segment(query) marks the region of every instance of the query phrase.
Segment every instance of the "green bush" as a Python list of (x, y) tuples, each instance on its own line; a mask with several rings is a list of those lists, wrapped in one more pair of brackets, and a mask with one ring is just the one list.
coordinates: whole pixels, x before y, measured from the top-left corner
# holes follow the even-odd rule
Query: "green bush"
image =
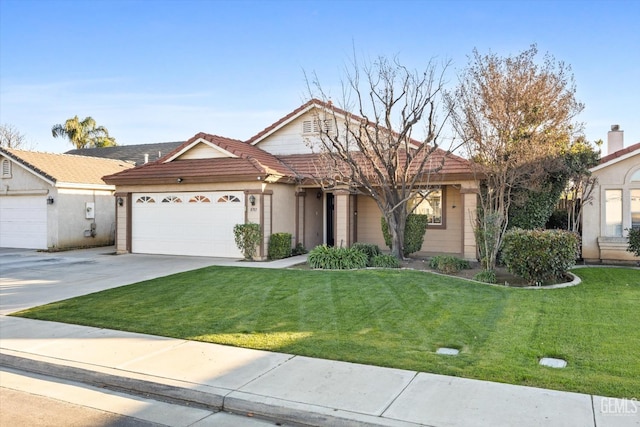
[(381, 268), (400, 268), (400, 261), (395, 257), (389, 254), (380, 254), (374, 256), (371, 263), (371, 266)]
[[(422, 247), (423, 244), (428, 222), (428, 216), (419, 214), (409, 214), (406, 221), (404, 233), (404, 244), (403, 255), (407, 256), (412, 253), (418, 252)], [(381, 221), (382, 230), (386, 246), (392, 248), (391, 236), (386, 219), (382, 216)]]
[(575, 263), (579, 248), (579, 239), (577, 235), (568, 231), (556, 230), (532, 230), (512, 229), (505, 234), (502, 250), (502, 259), (508, 269), (511, 273), (521, 277), (532, 284), (539, 285), (554, 280), (560, 279)]
[(477, 281), (483, 282), (486, 283), (494, 284), (498, 281), (497, 280), (496, 274), (494, 270), (486, 270), (486, 269), (474, 275), (473, 279)]
[(268, 258), (272, 260), (276, 260), (284, 258), (291, 256), (291, 243), (292, 235), (289, 233), (280, 232), (278, 233), (273, 233), (270, 237), (268, 247)]
[(440, 272), (447, 274), (455, 273), (463, 269), (469, 269), (470, 267), (469, 262), (465, 260), (453, 256), (440, 255), (432, 257), (429, 264), (431, 268), (437, 270)]
[(373, 266), (373, 258), (376, 256), (381, 254), (380, 248), (376, 244), (362, 243), (357, 242), (351, 245), (352, 249), (360, 251), (366, 254), (368, 258), (367, 266)]
[(260, 242), (262, 235), (259, 224), (251, 223), (244, 224), (236, 224), (233, 229), (235, 242), (240, 251), (242, 252), (245, 259), (250, 260), (255, 256), (257, 246)]
[(305, 254), (308, 252), (307, 250), (301, 242), (297, 243), (295, 247), (292, 251), (292, 256), (295, 256)]
[(628, 230), (628, 245), (627, 251), (634, 253), (635, 256), (640, 257), (640, 228), (633, 228)]
[(351, 248), (329, 247), (325, 245), (321, 245), (316, 247), (309, 252), (307, 262), (311, 268), (324, 269), (358, 269), (366, 267), (368, 258), (366, 254), (360, 251)]

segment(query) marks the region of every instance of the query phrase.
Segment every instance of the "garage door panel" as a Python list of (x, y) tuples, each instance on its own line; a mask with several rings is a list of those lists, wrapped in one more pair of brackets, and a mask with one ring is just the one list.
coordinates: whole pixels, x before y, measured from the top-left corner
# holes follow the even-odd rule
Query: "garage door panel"
[(13, 196), (11, 197), (0, 197), (0, 247), (26, 248), (33, 249), (47, 249), (47, 206), (45, 196)]
[[(132, 242), (132, 251), (139, 253), (168, 254), (200, 256), (239, 257), (243, 256), (235, 245), (233, 231), (235, 224), (244, 222), (244, 194), (239, 192), (207, 192), (203, 193), (142, 193), (133, 195)], [(139, 200), (148, 200), (153, 199), (156, 203), (135, 203)], [(161, 202), (180, 199), (179, 203)], [(221, 199), (225, 200), (233, 199), (238, 201), (217, 202)], [(206, 201), (196, 203), (188, 202), (191, 200)]]

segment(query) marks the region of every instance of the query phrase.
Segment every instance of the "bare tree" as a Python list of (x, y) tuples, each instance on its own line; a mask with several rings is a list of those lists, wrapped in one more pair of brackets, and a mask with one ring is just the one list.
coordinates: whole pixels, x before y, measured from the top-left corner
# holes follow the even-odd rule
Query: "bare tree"
[[(399, 259), (403, 258), (404, 233), (407, 217), (410, 212), (410, 200), (416, 196), (420, 197), (420, 190), (428, 187), (430, 176), (443, 166), (444, 156), (435, 156), (444, 120), (439, 125), (436, 116), (443, 87), (443, 77), (447, 64), (440, 69), (431, 61), (423, 72), (411, 71), (396, 60), (380, 57), (370, 64), (361, 67), (355, 58), (342, 86), (342, 97), (337, 108), (333, 105), (319, 83), (317, 76), (311, 81), (307, 80), (309, 92), (312, 99), (317, 92), (327, 108), (317, 109), (315, 118), (320, 137), (313, 148), (320, 153), (321, 164), (318, 170), (324, 171), (320, 177), (326, 185), (342, 185), (354, 192), (372, 196), (387, 222), (392, 240), (392, 254)], [(422, 125), (424, 134), (419, 140), (414, 139), (415, 129)]]
[(0, 146), (8, 148), (25, 149), (29, 149), (31, 144), (27, 140), (25, 135), (18, 131), (16, 127), (10, 124), (4, 124), (0, 126)]
[(456, 91), (447, 95), (449, 107), (453, 110), (453, 125), (466, 147), (481, 186), (477, 236), (484, 267), (489, 270), (495, 269), (497, 255), (507, 228), (509, 211), (516, 190), (526, 188), (535, 190), (545, 181), (545, 177), (563, 167), (561, 153), (566, 150), (580, 126), (571, 122), (584, 108), (575, 98), (575, 85), (569, 67), (546, 54), (541, 65), (536, 64), (537, 49), (535, 45), (516, 56), (502, 58), (494, 54), (480, 55), (475, 49), (466, 69), (462, 72)]

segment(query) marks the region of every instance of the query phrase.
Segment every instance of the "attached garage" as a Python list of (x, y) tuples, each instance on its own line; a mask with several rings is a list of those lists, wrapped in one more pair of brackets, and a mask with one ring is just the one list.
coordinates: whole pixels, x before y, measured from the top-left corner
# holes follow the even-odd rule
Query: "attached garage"
[(221, 257), (243, 257), (235, 244), (233, 230), (235, 224), (244, 223), (245, 207), (243, 192), (168, 192), (164, 193), (132, 193), (132, 253), (138, 253)]
[(0, 197), (0, 247), (39, 249), (47, 249), (47, 204), (46, 197), (42, 195), (36, 196), (8, 196)]

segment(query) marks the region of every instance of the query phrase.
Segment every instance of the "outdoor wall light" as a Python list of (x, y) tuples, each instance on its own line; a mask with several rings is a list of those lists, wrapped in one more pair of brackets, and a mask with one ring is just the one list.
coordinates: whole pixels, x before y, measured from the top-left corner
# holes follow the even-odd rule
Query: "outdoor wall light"
[(255, 206), (256, 198), (254, 195), (250, 195), (249, 197), (249, 201), (251, 205), (251, 206)]
[(47, 204), (51, 205), (54, 204), (54, 200), (52, 196), (50, 196), (45, 200), (47, 200)]
[(177, 182), (180, 183), (183, 181), (183, 178), (179, 177), (178, 179), (177, 177)]
[(322, 197), (322, 192), (320, 191), (318, 191), (316, 195), (317, 200), (318, 199), (321, 199)]
[(121, 208), (124, 204), (124, 199), (122, 197), (118, 197), (117, 200), (118, 207), (119, 205)]

